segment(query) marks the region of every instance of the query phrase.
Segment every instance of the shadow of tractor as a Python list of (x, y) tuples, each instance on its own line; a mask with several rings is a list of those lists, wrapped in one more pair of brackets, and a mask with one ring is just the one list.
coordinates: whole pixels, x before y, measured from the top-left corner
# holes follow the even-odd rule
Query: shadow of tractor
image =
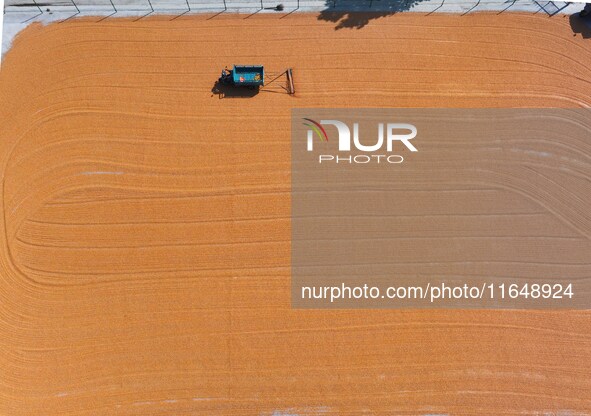
[(212, 95), (218, 95), (218, 98), (251, 98), (255, 96), (259, 93), (259, 87), (249, 87), (229, 85), (221, 82), (217, 80), (211, 90)]

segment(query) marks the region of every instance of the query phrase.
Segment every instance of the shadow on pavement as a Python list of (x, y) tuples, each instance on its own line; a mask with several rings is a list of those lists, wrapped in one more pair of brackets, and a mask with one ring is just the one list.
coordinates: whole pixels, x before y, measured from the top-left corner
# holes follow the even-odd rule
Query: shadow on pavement
[(591, 16), (582, 17), (577, 13), (570, 16), (569, 19), (572, 30), (575, 35), (580, 34), (585, 39), (591, 38)]
[[(424, 0), (325, 0), (326, 9), (319, 13), (318, 20), (336, 23), (335, 30), (346, 28), (353, 28), (360, 29), (367, 25), (370, 21), (391, 15), (400, 12), (409, 10), (414, 6)], [(368, 12), (368, 7), (373, 10)]]

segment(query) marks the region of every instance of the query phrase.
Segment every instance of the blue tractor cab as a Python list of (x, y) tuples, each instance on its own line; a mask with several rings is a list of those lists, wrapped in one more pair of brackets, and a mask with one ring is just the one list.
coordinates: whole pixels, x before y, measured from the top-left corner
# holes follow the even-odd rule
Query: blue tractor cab
[(264, 67), (261, 65), (234, 65), (232, 70), (224, 69), (219, 80), (222, 83), (227, 85), (242, 86), (253, 88), (257, 88), (264, 85)]

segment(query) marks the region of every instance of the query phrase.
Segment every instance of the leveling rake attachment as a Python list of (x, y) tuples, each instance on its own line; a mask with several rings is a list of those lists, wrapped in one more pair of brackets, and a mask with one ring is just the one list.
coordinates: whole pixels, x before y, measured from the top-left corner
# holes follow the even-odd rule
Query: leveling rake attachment
[(295, 90), (294, 83), (292, 68), (288, 68), (286, 71), (287, 80), (288, 92), (290, 94), (295, 94)]

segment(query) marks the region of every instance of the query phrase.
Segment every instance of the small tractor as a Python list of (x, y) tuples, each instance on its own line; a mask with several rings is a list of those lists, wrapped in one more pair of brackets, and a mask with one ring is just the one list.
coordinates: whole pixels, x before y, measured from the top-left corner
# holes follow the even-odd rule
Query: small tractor
[(233, 69), (230, 70), (226, 67), (222, 72), (219, 81), (221, 84), (235, 86), (242, 86), (254, 89), (264, 86), (264, 67), (261, 65), (234, 65)]
[[(268, 74), (268, 83), (265, 79), (265, 68), (261, 65), (234, 65), (232, 69), (224, 68), (212, 92), (225, 96), (250, 96), (258, 93), (259, 89), (263, 87), (267, 90), (274, 90), (277, 92), (283, 90), (292, 95), (295, 93), (293, 74), (292, 68), (288, 68), (277, 73), (272, 73)], [(286, 79), (285, 87), (276, 81), (282, 79)], [(243, 90), (240, 92), (242, 86), (254, 91), (250, 93)]]

